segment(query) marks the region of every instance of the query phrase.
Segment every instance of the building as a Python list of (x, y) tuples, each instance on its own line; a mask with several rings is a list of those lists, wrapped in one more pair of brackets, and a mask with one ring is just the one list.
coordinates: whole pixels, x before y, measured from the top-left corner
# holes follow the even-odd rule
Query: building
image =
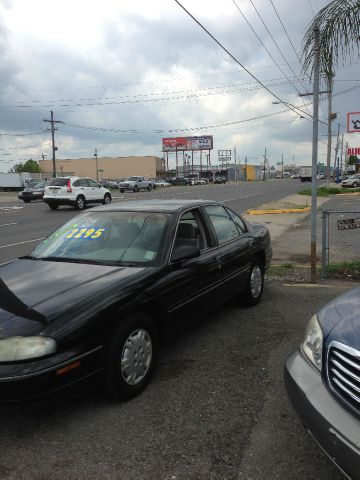
[[(88, 177), (100, 180), (103, 179), (118, 179), (130, 176), (144, 176), (150, 178), (154, 178), (165, 174), (165, 164), (164, 159), (154, 156), (129, 156), (127, 157), (101, 157), (70, 159), (56, 159), (56, 172), (57, 176), (62, 176), (71, 175), (83, 177)], [(48, 159), (38, 161), (43, 177), (51, 178), (53, 175), (53, 161)]]

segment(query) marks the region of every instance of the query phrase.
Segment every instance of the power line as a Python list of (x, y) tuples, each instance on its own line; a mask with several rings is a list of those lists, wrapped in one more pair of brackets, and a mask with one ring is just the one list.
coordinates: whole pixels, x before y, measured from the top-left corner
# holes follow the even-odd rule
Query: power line
[[(80, 87), (52, 89), (26, 90), (22, 90), (11, 92), (5, 91), (1, 91), (0, 94), (5, 95), (20, 94), (18, 93), (28, 94), (32, 92), (38, 93), (43, 92), (54, 92), (71, 91), (96, 89), (107, 88), (119, 88), (131, 86), (137, 86), (157, 84), (166, 83), (172, 83), (176, 81), (180, 81), (189, 80), (208, 77), (230, 75), (240, 73), (245, 69), (241, 68), (240, 70), (236, 70), (224, 72), (218, 72), (209, 74), (205, 74), (193, 76), (181, 77), (171, 77), (171, 79), (157, 80), (146, 82), (138, 82), (119, 84), (109, 84), (90, 86)], [(252, 70), (261, 70), (273, 68), (273, 65), (267, 65), (260, 67), (252, 67)], [(289, 62), (292, 63), (298, 63), (296, 62)]]
[[(244, 88), (235, 88), (231, 90), (225, 90), (217, 92), (208, 92), (189, 95), (171, 96), (159, 98), (146, 98), (129, 100), (115, 101), (106, 101), (102, 102), (94, 100), (89, 100), (90, 103), (67, 103), (59, 104), (55, 102), (41, 105), (16, 104), (12, 106), (10, 105), (2, 105), (2, 108), (31, 109), (29, 108), (58, 108), (98, 106), (131, 104), (137, 104), (175, 100), (195, 98), (201, 98), (211, 96), (216, 96), (232, 94), (236, 94), (242, 92), (257, 90), (261, 88), (267, 88), (264, 84), (263, 87), (253, 85), (255, 86)], [(284, 81), (270, 84), (270, 86), (278, 86), (285, 85), (289, 82)], [(70, 102), (76, 102), (76, 100), (67, 100)], [(118, 97), (121, 98), (129, 98), (127, 97)]]
[(19, 137), (23, 136), (40, 135), (44, 133), (44, 131), (40, 131), (40, 132), (27, 133), (23, 134), (16, 134), (4, 133), (0, 133), (0, 136), (15, 136)]
[(231, 54), (229, 50), (224, 47), (201, 23), (178, 1), (180, 0), (174, 0), (207, 34), (207, 35), (211, 37), (219, 47), (223, 50), (239, 65), (256, 81), (275, 98), (279, 101), (285, 105), (291, 110), (299, 116), (299, 111), (312, 118), (312, 115), (307, 112), (302, 110), (299, 108), (294, 108), (287, 102), (283, 100), (277, 95), (273, 92), (267, 87), (247, 68), (237, 59)]

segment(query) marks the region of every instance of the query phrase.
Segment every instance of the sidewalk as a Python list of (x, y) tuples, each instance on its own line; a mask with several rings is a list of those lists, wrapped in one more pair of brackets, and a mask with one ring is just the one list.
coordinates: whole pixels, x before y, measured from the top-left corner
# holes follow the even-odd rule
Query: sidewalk
[[(309, 266), (310, 264), (311, 226), (311, 212), (306, 212), (302, 213), (292, 213), (252, 215), (246, 213), (245, 218), (251, 222), (266, 224), (269, 229), (272, 240), (273, 252), (273, 256), (272, 265), (278, 265), (289, 264)], [(333, 195), (328, 197), (318, 197), (317, 200), (316, 238), (317, 254), (317, 261), (321, 263), (322, 243), (322, 209), (339, 210), (343, 210), (356, 209), (360, 212), (360, 197), (347, 195)], [(297, 207), (311, 207), (311, 197), (302, 195), (291, 195), (278, 202), (274, 202), (260, 206), (263, 210), (281, 209)], [(353, 254), (353, 258), (359, 258), (359, 249), (355, 248)], [(341, 252), (342, 245), (339, 245), (339, 255)]]

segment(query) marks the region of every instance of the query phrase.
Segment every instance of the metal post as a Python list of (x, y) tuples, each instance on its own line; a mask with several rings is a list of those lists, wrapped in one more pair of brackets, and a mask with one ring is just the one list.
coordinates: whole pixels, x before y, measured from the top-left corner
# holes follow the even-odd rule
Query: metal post
[(94, 153), (96, 168), (96, 177), (97, 181), (99, 181), (98, 174), (99, 170), (98, 169), (98, 157), (97, 148), (95, 148), (95, 153)]
[(316, 284), (316, 224), (317, 202), (317, 170), (318, 148), (318, 121), (319, 99), (319, 42), (320, 32), (318, 27), (315, 30), (314, 59), (314, 67), (313, 106), (313, 128), (312, 151), (312, 186), (311, 223), (311, 250), (310, 254), (311, 266), (311, 282)]
[(322, 268), (321, 275), (322, 279), (325, 279), (327, 275), (327, 252), (327, 222), (328, 212), (325, 210), (323, 210), (322, 215)]

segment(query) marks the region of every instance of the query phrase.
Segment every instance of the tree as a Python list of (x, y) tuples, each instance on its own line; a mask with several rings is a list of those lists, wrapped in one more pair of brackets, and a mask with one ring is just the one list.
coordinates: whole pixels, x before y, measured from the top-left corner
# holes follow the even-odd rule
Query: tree
[(37, 162), (31, 159), (30, 159), (23, 163), (18, 163), (13, 166), (9, 171), (9, 173), (19, 173), (23, 172), (36, 173), (40, 173), (40, 168)]
[(314, 18), (304, 36), (302, 54), (304, 71), (313, 72), (313, 66), (315, 31), (318, 27), (320, 31), (320, 74), (324, 75), (328, 78), (332, 73), (333, 66), (337, 66), (341, 55), (342, 63), (344, 63), (356, 50), (358, 57), (360, 52), (359, 20), (360, 14), (360, 0), (332, 0), (327, 6), (320, 10)]
[(358, 157), (355, 155), (350, 155), (348, 161), (348, 165), (357, 165), (358, 161)]

